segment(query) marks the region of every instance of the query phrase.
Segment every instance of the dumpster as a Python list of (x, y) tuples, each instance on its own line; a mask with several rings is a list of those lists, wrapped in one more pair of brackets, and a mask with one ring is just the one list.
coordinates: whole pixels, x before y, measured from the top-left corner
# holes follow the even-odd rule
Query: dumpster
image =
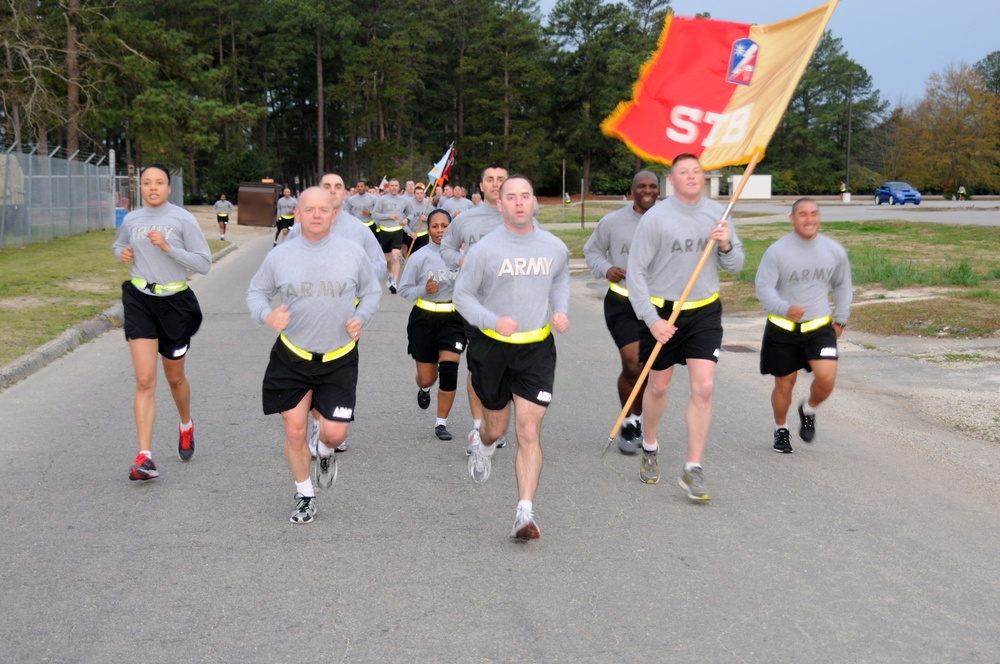
[(283, 189), (281, 185), (269, 183), (241, 183), (239, 189), (236, 203), (237, 207), (237, 224), (264, 227), (274, 227), (278, 200), (281, 195)]

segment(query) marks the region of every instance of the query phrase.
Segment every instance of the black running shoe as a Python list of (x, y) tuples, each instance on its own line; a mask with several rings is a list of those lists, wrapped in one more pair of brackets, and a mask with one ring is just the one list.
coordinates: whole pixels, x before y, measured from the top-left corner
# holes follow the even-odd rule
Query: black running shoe
[(790, 442), (790, 431), (786, 428), (782, 427), (774, 431), (774, 436), (773, 451), (781, 453), (790, 453), (793, 451)]
[(453, 439), (452, 435), (447, 429), (445, 425), (435, 425), (435, 434), (438, 439), (444, 441), (449, 441)]
[(314, 520), (316, 509), (316, 501), (315, 497), (305, 497), (300, 494), (295, 495), (296, 504), (295, 509), (290, 518), (291, 523), (296, 524), (307, 524)]
[(800, 403), (798, 410), (800, 421), (799, 437), (806, 442), (810, 442), (814, 439), (815, 433), (815, 414), (810, 415), (805, 413)]
[(418, 388), (417, 403), (420, 408), (425, 410), (429, 407), (431, 399), (430, 392)]
[(152, 459), (145, 452), (140, 452), (137, 456), (130, 470), (129, 479), (133, 481), (143, 481), (155, 479), (160, 475)]

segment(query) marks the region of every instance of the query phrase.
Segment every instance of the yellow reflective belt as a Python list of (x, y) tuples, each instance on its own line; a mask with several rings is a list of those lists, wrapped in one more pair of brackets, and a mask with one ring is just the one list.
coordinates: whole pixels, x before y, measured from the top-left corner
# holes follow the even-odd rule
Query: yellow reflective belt
[(435, 302), (422, 299), (416, 299), (415, 306), (428, 311), (435, 312), (455, 312), (455, 305), (451, 302)]
[(616, 283), (612, 282), (610, 285), (610, 291), (614, 292), (624, 297), (628, 297), (628, 292), (627, 288), (622, 287)]
[(375, 221), (373, 220), (368, 220), (370, 221), (363, 222), (366, 226), (370, 226), (374, 225)]
[(294, 214), (292, 215), (282, 215), (279, 217), (283, 220), (294, 220)]
[(216, 215), (219, 217), (217, 218), (224, 219), (228, 219), (228, 214), (224, 214), (220, 213)]
[(397, 231), (402, 229), (402, 225), (397, 226), (389, 227), (384, 226), (380, 226), (380, 230), (386, 232), (392, 232)]
[[(700, 308), (710, 304), (719, 299), (719, 293), (717, 292), (709, 297), (702, 300), (685, 302), (683, 306), (679, 308), (682, 310), (690, 310)], [(652, 297), (649, 300), (656, 306), (662, 308), (665, 304), (666, 300), (664, 298)], [(678, 304), (675, 300), (672, 311), (678, 309)]]
[(550, 324), (547, 323), (544, 327), (526, 332), (516, 332), (509, 336), (504, 336), (491, 329), (483, 329), (482, 333), (489, 337), (506, 343), (521, 344), (535, 343), (544, 340), (550, 335), (551, 329)]
[(417, 233), (417, 237), (423, 237), (428, 235), (429, 231), (425, 230)]
[(832, 320), (830, 315), (808, 321), (799, 323), (790, 320), (785, 318), (773, 315), (769, 315), (768, 320), (777, 326), (790, 332), (796, 332), (807, 333), (823, 327), (829, 324)]
[(333, 351), (324, 354), (320, 357), (316, 354), (302, 349), (296, 346), (282, 333), (280, 338), (283, 343), (292, 353), (301, 358), (308, 361), (320, 361), (324, 363), (343, 357), (356, 347), (356, 342), (352, 341), (346, 345)]
[(163, 292), (174, 293), (188, 289), (188, 285), (186, 281), (173, 282), (166, 284), (156, 284), (137, 277), (132, 277), (131, 282), (136, 288), (148, 290), (155, 294), (162, 294)]

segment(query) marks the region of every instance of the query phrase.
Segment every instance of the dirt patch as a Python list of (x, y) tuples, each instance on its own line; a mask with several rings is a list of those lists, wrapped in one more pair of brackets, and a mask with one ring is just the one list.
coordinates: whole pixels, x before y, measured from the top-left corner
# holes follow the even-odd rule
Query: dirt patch
[(880, 288), (856, 288), (852, 306), (861, 306), (867, 304), (890, 302), (910, 302), (933, 299), (945, 296), (953, 292), (955, 288), (933, 287), (912, 288), (891, 290)]
[(55, 298), (38, 298), (23, 296), (0, 299), (0, 309), (9, 309), (24, 310), (37, 308), (51, 304), (60, 301)]

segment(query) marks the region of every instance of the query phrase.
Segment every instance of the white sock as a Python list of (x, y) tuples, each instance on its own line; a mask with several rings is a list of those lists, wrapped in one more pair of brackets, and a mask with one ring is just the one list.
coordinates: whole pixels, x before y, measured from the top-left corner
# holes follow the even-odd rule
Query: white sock
[(780, 429), (787, 429), (787, 424), (781, 424), (775, 423), (774, 428), (775, 431), (778, 431)]
[(151, 460), (153, 459), (152, 454), (150, 450), (141, 450), (140, 449), (139, 454), (144, 455), (149, 459)]
[(429, 393), (430, 389), (430, 387), (424, 388), (425, 387), (420, 387), (419, 389), (420, 391), (425, 393)]
[(315, 497), (315, 494), (311, 478), (307, 478), (307, 480), (300, 482), (295, 482), (296, 489), (298, 494), (304, 497)]
[(180, 431), (186, 431), (190, 430), (193, 426), (193, 420), (185, 424), (183, 423), (180, 424)]
[(697, 463), (690, 462), (686, 462), (684, 468), (684, 472), (691, 472), (694, 468), (700, 469), (702, 468), (701, 464)]
[(477, 432), (481, 429), (482, 419), (474, 419), (473, 424), (474, 428)]
[(492, 457), (493, 453), (494, 453), (496, 448), (495, 443), (487, 447), (480, 439), (480, 452), (488, 457)]
[(815, 415), (816, 413), (815, 409), (808, 404), (808, 399), (802, 401), (801, 406), (804, 413), (808, 415)]
[(654, 452), (658, 451), (658, 443), (654, 441), (651, 445), (648, 443), (644, 437), (642, 444), (643, 451), (650, 452)]
[(529, 500), (519, 500), (517, 504), (517, 511), (520, 512), (525, 511), (529, 513), (533, 512), (533, 502)]
[(332, 456), (335, 452), (335, 448), (329, 447), (321, 441), (318, 441), (317, 451), (319, 456), (326, 457)]
[(631, 414), (625, 418), (623, 424), (628, 424), (635, 425), (639, 423), (640, 416), (635, 414)]
[(447, 422), (447, 418), (443, 418), (438, 417), (436, 420), (435, 426), (446, 426)]

